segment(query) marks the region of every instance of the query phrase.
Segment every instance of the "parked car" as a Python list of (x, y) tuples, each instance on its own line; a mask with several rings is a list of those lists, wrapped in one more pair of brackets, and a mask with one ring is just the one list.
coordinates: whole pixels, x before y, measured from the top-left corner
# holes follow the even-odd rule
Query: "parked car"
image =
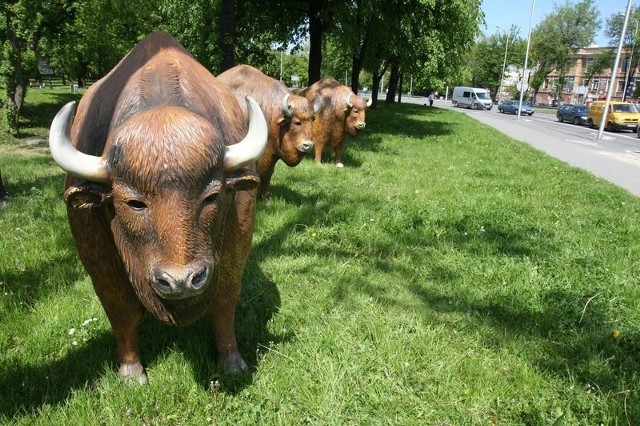
[(509, 113), (518, 114), (519, 109), (521, 115), (526, 114), (530, 116), (534, 114), (535, 110), (533, 106), (529, 103), (524, 103), (520, 104), (519, 100), (507, 100), (498, 105), (498, 111), (502, 113)]
[[(634, 104), (616, 101), (610, 101), (605, 127), (607, 131), (611, 131), (629, 130), (637, 132), (638, 126), (640, 122), (640, 113)], [(595, 101), (590, 104), (588, 112), (587, 125), (592, 128), (599, 125), (602, 118), (605, 101)]]
[(581, 124), (586, 124), (587, 122), (588, 110), (586, 106), (581, 104), (563, 104), (557, 109), (556, 116), (559, 122), (563, 122), (565, 121), (570, 122), (576, 125)]

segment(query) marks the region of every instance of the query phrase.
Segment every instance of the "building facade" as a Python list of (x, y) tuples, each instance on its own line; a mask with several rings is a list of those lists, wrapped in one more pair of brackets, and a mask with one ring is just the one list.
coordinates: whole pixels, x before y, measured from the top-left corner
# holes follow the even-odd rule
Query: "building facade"
[(636, 82), (637, 70), (628, 70), (631, 51), (622, 52), (616, 75), (612, 77), (613, 60), (610, 68), (604, 70), (599, 74), (588, 79), (586, 75), (587, 69), (602, 51), (606, 49), (611, 50), (612, 48), (589, 47), (581, 49), (570, 58), (571, 63), (565, 76), (565, 83), (560, 95), (560, 99), (556, 99), (556, 84), (558, 80), (558, 75), (555, 71), (549, 74), (540, 88), (534, 101), (536, 105), (548, 105), (553, 106), (563, 103), (581, 103), (585, 104), (598, 99), (605, 99), (612, 79), (614, 85), (611, 100), (622, 100), (625, 93), (624, 99), (629, 102), (634, 102), (638, 100), (632, 96)]

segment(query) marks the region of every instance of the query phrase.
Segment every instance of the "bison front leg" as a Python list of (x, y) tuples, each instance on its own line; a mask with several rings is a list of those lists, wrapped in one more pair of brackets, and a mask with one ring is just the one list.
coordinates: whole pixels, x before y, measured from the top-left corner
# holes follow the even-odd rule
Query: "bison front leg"
[(336, 157), (336, 167), (341, 168), (345, 167), (344, 166), (343, 161), (343, 155), (344, 145), (345, 144), (341, 143), (334, 147), (334, 149)]
[(234, 206), (227, 217), (223, 239), (223, 248), (220, 260), (220, 272), (217, 278), (217, 290), (209, 312), (209, 317), (212, 323), (218, 356), (218, 365), (223, 372), (232, 373), (240, 373), (248, 371), (248, 367), (239, 352), (235, 332), (235, 313), (241, 290), (241, 282), (251, 245), (255, 213), (256, 197), (256, 190), (237, 191), (234, 196)]
[(236, 374), (248, 371), (248, 366), (242, 357), (238, 349), (235, 334), (235, 315), (236, 301), (229, 303), (215, 303), (210, 313), (215, 339), (218, 357), (218, 366), (222, 372)]
[[(86, 210), (79, 210), (69, 207), (69, 216), (72, 233), (73, 233), (81, 260), (90, 276), (96, 293), (110, 322), (116, 341), (120, 366), (119, 373), (125, 380), (140, 383), (147, 383), (147, 377), (140, 361), (139, 350), (139, 329), (145, 309), (132, 288), (108, 228), (108, 221), (103, 217)], [(88, 238), (86, 230), (92, 230)]]
[(144, 310), (143, 306), (133, 294), (128, 297), (120, 297), (123, 295), (116, 292), (110, 292), (110, 293), (99, 291), (99, 285), (94, 285), (112, 327), (114, 334), (118, 351), (119, 369), (119, 374), (125, 381), (133, 383), (145, 384), (148, 380), (145, 370), (140, 361), (139, 346), (139, 328), (143, 318)]
[(270, 197), (271, 193), (270, 192), (270, 181), (275, 168), (275, 162), (269, 165), (264, 171), (260, 172), (260, 194), (261, 198), (265, 199)]
[(319, 165), (322, 164), (322, 155), (324, 148), (325, 144), (324, 141), (315, 141), (314, 146), (315, 163)]

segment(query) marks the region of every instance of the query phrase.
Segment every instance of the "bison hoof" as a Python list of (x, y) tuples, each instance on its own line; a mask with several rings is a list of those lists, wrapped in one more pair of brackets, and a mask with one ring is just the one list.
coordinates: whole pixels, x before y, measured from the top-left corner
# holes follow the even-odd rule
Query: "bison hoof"
[(229, 353), (219, 354), (218, 361), (218, 366), (221, 371), (227, 374), (239, 374), (248, 372), (249, 368), (246, 362), (242, 358), (238, 351)]
[(147, 384), (148, 380), (146, 372), (144, 368), (138, 360), (138, 362), (131, 364), (122, 363), (119, 369), (119, 374), (124, 380), (127, 384), (142, 385)]
[(336, 162), (336, 167), (339, 168), (344, 168), (344, 164), (340, 162), (338, 162), (337, 164)]

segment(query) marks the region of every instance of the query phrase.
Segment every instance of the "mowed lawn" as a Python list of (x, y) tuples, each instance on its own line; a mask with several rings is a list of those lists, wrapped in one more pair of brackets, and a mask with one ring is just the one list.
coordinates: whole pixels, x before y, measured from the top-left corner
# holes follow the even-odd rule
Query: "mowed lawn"
[[(79, 262), (69, 230), (62, 198), (63, 174), (50, 158), (45, 141), (22, 140), (0, 142), (0, 168), (10, 195), (10, 204), (0, 212), (0, 424), (165, 425), (595, 425), (640, 425), (640, 200), (621, 189), (537, 151), (457, 112), (420, 105), (382, 105), (368, 112), (367, 129), (356, 139), (347, 139), (345, 169), (336, 169), (328, 152), (323, 167), (307, 159), (294, 169), (279, 163), (272, 181), (273, 198), (259, 203), (254, 240), (237, 317), (237, 334), (243, 356), (253, 367), (252, 375), (240, 380), (220, 375), (216, 368), (212, 335), (205, 320), (183, 328), (171, 328), (147, 316), (141, 331), (141, 349), (150, 384), (136, 388), (118, 380), (115, 344), (108, 321)], [(49, 120), (66, 99), (63, 95), (46, 98), (31, 111), (25, 134), (46, 135)]]

